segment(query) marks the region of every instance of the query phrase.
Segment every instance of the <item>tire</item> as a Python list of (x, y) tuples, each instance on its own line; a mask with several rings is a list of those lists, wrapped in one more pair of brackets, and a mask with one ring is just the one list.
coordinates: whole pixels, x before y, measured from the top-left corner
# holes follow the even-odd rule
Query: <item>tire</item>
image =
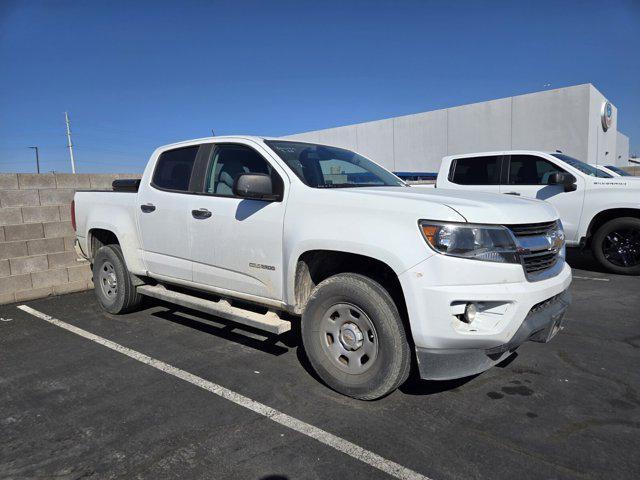
[(340, 393), (357, 399), (372, 400), (382, 397), (392, 392), (406, 380), (410, 372), (411, 354), (403, 323), (397, 308), (388, 292), (378, 283), (363, 275), (348, 273), (343, 273), (331, 277), (321, 282), (312, 292), (302, 317), (302, 339), (305, 351), (314, 370), (329, 387)]
[(119, 245), (108, 245), (100, 248), (95, 256), (93, 266), (93, 274), (94, 290), (96, 297), (103, 309), (112, 314), (120, 314), (129, 312), (139, 306), (143, 298), (137, 292), (125, 263), (121, 249)]
[(610, 272), (619, 274), (632, 275), (640, 275), (640, 219), (632, 217), (623, 217), (607, 221), (597, 230), (593, 238), (591, 248), (596, 259), (600, 265)]

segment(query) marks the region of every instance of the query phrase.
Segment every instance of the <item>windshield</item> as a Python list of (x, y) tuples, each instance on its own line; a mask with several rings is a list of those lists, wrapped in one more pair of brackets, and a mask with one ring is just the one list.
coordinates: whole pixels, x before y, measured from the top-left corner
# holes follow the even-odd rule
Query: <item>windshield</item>
[(613, 171), (621, 176), (632, 176), (631, 174), (622, 169), (615, 166), (611, 166), (611, 165), (605, 167)]
[(574, 158), (564, 154), (553, 153), (552, 155), (565, 163), (590, 176), (602, 178), (613, 178), (610, 174), (600, 170), (593, 166)]
[(290, 141), (276, 141), (270, 140), (265, 142), (294, 172), (306, 185), (315, 188), (336, 188), (382, 186), (405, 186), (404, 182), (388, 171), (362, 156), (352, 151), (335, 147)]

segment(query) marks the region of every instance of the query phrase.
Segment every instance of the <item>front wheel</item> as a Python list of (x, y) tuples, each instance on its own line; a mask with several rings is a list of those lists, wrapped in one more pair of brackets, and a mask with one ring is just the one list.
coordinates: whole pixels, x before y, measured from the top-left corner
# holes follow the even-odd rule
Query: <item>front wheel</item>
[(100, 248), (95, 255), (93, 266), (93, 277), (95, 296), (105, 311), (114, 314), (130, 312), (142, 302), (142, 295), (138, 294), (132, 280), (119, 245), (108, 245)]
[(599, 264), (612, 273), (634, 275), (640, 275), (640, 219), (632, 217), (623, 217), (608, 221), (597, 230), (592, 240), (592, 251)]
[(320, 283), (311, 294), (302, 317), (302, 340), (307, 355), (314, 369), (325, 383), (338, 392), (358, 399), (371, 400), (387, 395), (404, 382), (409, 375), (411, 354), (403, 323), (397, 308), (389, 294), (380, 284), (362, 275), (346, 273), (333, 276)]

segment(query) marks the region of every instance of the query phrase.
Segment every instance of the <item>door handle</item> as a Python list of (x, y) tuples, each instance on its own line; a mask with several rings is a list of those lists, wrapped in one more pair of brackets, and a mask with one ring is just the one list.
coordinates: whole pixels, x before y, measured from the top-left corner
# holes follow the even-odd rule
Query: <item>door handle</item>
[(142, 212), (146, 213), (150, 213), (156, 210), (156, 206), (150, 203), (146, 203), (148, 204), (140, 205)]
[(204, 219), (208, 218), (212, 216), (212, 212), (207, 209), (203, 208), (201, 208), (196, 210), (192, 210), (192, 216), (197, 219)]
[(517, 192), (505, 192), (505, 194), (509, 195), (520, 196), (521, 194)]

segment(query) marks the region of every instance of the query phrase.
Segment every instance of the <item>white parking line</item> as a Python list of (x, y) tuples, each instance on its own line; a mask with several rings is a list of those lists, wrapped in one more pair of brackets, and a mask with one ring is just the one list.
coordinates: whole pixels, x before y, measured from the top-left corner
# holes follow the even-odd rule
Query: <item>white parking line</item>
[(16, 308), (50, 323), (136, 360), (171, 375), (179, 378), (241, 406), (284, 426), (303, 434), (369, 465), (398, 479), (415, 480), (432, 480), (427, 477), (380, 456), (355, 444), (316, 427), (221, 386), (166, 363), (77, 327), (38, 311), (26, 305), (21, 305)]
[(610, 279), (608, 278), (591, 277), (579, 276), (573, 275), (573, 278), (576, 279), (585, 280), (604, 281), (610, 281)]

